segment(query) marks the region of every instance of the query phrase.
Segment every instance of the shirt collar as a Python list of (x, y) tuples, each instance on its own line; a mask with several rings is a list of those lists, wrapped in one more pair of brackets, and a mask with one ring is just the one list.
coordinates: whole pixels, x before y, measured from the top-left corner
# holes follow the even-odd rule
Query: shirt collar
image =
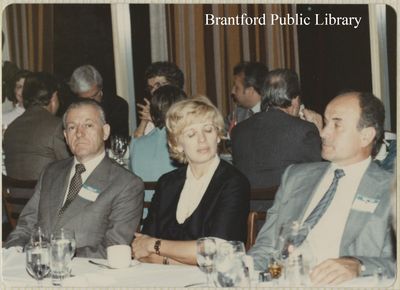
[[(101, 154), (88, 161), (82, 164), (84, 165), (86, 170), (84, 171), (89, 175), (94, 170), (103, 159), (105, 156), (105, 152), (104, 150)], [(76, 164), (80, 163), (76, 158), (75, 156), (74, 159), (74, 168)]]
[(261, 108), (261, 102), (258, 102), (255, 106), (250, 109), (254, 112), (252, 113), (256, 113), (260, 112)]
[(338, 164), (334, 163), (331, 164), (331, 170), (334, 171), (334, 170), (339, 168), (343, 169), (343, 170), (347, 176), (353, 174), (362, 174), (365, 172), (371, 161), (371, 156), (367, 156), (369, 157), (365, 159), (356, 163), (344, 166), (339, 166)]

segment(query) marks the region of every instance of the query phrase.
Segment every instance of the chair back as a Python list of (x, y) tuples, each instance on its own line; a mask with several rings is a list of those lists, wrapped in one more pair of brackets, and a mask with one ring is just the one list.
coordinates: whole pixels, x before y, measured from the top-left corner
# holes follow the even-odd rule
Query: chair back
[[(157, 182), (144, 182), (145, 191), (146, 190), (152, 190), (154, 191), (156, 187)], [(136, 230), (137, 232), (141, 232), (142, 227), (144, 222), (145, 217), (143, 213), (142, 212), (142, 217), (139, 224), (138, 225)], [(150, 208), (151, 202), (145, 201), (143, 203), (143, 212), (146, 208), (147, 210)]]
[(247, 225), (247, 234), (246, 251), (250, 249), (254, 244), (259, 230), (258, 224), (265, 221), (266, 219), (266, 213), (264, 212), (250, 211), (248, 216)]
[(15, 228), (18, 220), (18, 218), (22, 209), (29, 200), (29, 198), (25, 197), (17, 197), (12, 195), (12, 191), (17, 190), (27, 190), (31, 189), (33, 193), (33, 189), (36, 187), (37, 180), (21, 180), (10, 177), (3, 174), (2, 177), (2, 198), (5, 208), (8, 220), (13, 230)]

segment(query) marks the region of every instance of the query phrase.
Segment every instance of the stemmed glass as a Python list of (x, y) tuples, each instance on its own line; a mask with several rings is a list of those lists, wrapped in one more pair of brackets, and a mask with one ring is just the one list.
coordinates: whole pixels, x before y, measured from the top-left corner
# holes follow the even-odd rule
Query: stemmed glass
[(211, 281), (212, 283), (212, 279), (211, 277), (214, 270), (214, 258), (216, 254), (217, 248), (216, 241), (214, 238), (210, 237), (205, 237), (197, 240), (196, 244), (197, 248), (197, 262), (201, 270), (206, 273), (207, 277), (207, 286), (212, 286)]
[(127, 137), (120, 135), (114, 135), (112, 136), (111, 137), (111, 149), (113, 154), (116, 158), (116, 160), (119, 164), (124, 165), (124, 163), (123, 158), (127, 150), (129, 144), (129, 140)]
[(50, 272), (50, 258), (49, 260), (50, 247), (49, 243), (45, 242), (35, 243), (36, 244), (29, 243), (25, 246), (26, 260), (26, 269), (29, 274), (36, 279), (39, 287), (41, 287), (41, 282), (43, 278), (47, 276)]
[(219, 245), (215, 261), (215, 281), (217, 286), (224, 287), (250, 287), (250, 280), (249, 269), (246, 264), (245, 253), (245, 248), (243, 242), (233, 241), (228, 241), (222, 243)]
[(40, 226), (36, 226), (31, 233), (30, 239), (30, 243), (34, 245), (39, 244), (44, 242), (48, 243), (49, 241), (48, 233), (41, 227)]
[(63, 280), (70, 275), (71, 269), (71, 261), (73, 257), (75, 252), (76, 244), (74, 232), (66, 229), (62, 228), (52, 233), (51, 238), (51, 251), (50, 262), (52, 277), (52, 281), (53, 285), (60, 286)]

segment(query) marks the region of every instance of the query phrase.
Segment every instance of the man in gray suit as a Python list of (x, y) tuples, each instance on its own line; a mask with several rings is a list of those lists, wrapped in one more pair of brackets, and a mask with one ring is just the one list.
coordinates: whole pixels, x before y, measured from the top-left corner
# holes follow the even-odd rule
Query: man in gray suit
[(250, 251), (255, 261), (256, 268), (262, 270), (267, 268), (268, 255), (281, 250), (277, 248), (280, 228), (285, 223), (296, 220), (312, 229), (308, 234), (302, 238), (308, 242), (317, 260), (316, 265), (310, 273), (311, 282), (315, 285), (326, 285), (337, 284), (356, 277), (371, 275), (381, 267), (390, 278), (395, 272), (394, 243), (392, 239), (391, 224), (390, 188), (392, 176), (370, 160), (383, 134), (384, 110), (382, 102), (370, 93), (349, 92), (338, 96), (329, 103), (325, 112), (325, 126), (321, 132), (322, 144), (322, 157), (331, 163), (315, 163), (292, 165), (285, 172), (273, 206), (268, 212), (266, 222), (258, 235), (255, 245)]
[(100, 106), (94, 100), (88, 100), (77, 103), (73, 103), (67, 110), (63, 118), (65, 138), (74, 157), (50, 164), (41, 174), (33, 196), (21, 213), (16, 229), (10, 235), (6, 243), (5, 247), (24, 246), (28, 241), (32, 230), (37, 224), (49, 233), (61, 228), (69, 229), (75, 232), (77, 256), (106, 258), (106, 247), (117, 244), (130, 244), (142, 213), (144, 184), (139, 178), (107, 157), (104, 144), (110, 133), (110, 126), (106, 124), (104, 112)]
[(33, 180), (37, 180), (42, 170), (51, 162), (69, 157), (70, 155), (67, 148), (62, 131), (62, 120), (55, 115), (59, 107), (58, 89), (58, 85), (54, 77), (49, 74), (40, 72), (41, 73), (33, 73), (28, 76), (24, 84), (23, 96), (24, 106), (27, 110), (10, 125), (5, 132), (4, 137), (4, 142), (5, 164), (7, 175), (18, 179)]

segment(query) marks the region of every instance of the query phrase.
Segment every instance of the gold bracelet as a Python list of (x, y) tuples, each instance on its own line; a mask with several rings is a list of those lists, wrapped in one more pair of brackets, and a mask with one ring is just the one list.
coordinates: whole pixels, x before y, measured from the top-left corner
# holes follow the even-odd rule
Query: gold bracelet
[(163, 258), (163, 263), (164, 265), (168, 265), (169, 263), (169, 258), (165, 256)]

